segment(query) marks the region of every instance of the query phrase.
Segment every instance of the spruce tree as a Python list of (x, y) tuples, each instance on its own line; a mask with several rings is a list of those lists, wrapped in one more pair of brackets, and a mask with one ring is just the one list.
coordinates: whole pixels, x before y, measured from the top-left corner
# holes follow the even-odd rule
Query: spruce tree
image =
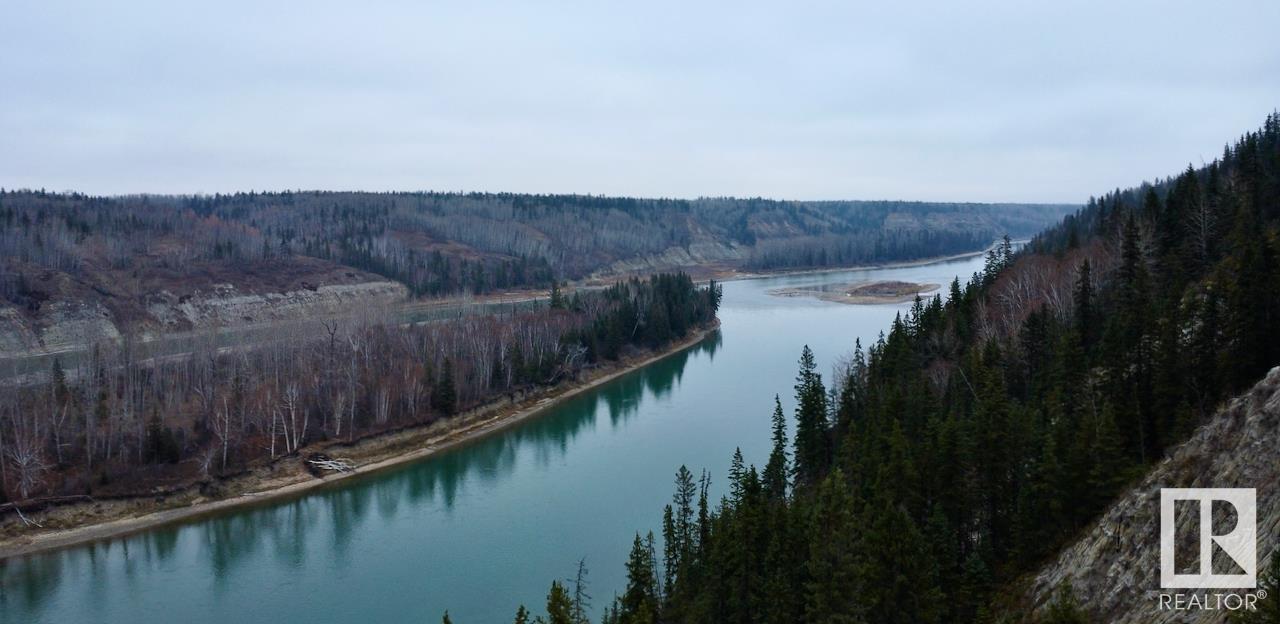
[(740, 448), (736, 448), (731, 461), (729, 474), (730, 488), (731, 492), (730, 501), (732, 505), (737, 506), (742, 503), (745, 491), (746, 477), (746, 472), (745, 462)]
[(820, 375), (817, 371), (813, 351), (805, 344), (799, 362), (799, 372), (796, 378), (795, 390), (797, 398), (795, 452), (795, 481), (798, 488), (803, 488), (817, 483), (825, 473), (829, 465), (831, 453), (827, 422), (826, 393)]
[(695, 499), (697, 495), (697, 486), (690, 471), (683, 464), (677, 472), (673, 498), (675, 547), (677, 574), (683, 573), (694, 557), (697, 540), (695, 533)]
[(572, 600), (562, 584), (557, 581), (553, 581), (548, 594), (546, 607), (548, 624), (574, 624)]
[(549, 307), (552, 309), (568, 309), (568, 304), (561, 291), (558, 282), (553, 281), (549, 297)]
[(65, 402), (69, 396), (66, 375), (60, 359), (55, 356), (52, 366), (51, 378), (54, 391), (54, 398), (59, 406)]
[(772, 438), (773, 446), (763, 474), (763, 480), (766, 496), (773, 501), (784, 501), (787, 493), (787, 476), (790, 470), (788, 457), (787, 444), (786, 421), (779, 397), (775, 394), (775, 407), (772, 417)]
[(626, 566), (628, 580), (626, 589), (620, 601), (620, 619), (625, 624), (637, 624), (650, 621), (656, 616), (656, 605), (657, 601), (656, 580), (652, 552), (638, 533), (634, 537), (633, 546)]
[(882, 479), (868, 506), (864, 523), (865, 533), (860, 549), (865, 559), (861, 567), (862, 580), (860, 602), (867, 611), (867, 621), (886, 624), (940, 622), (943, 597), (937, 583), (937, 568), (923, 535), (906, 510), (891, 500), (887, 479)]
[(814, 497), (808, 532), (808, 548), (806, 570), (804, 621), (815, 624), (863, 622), (863, 586), (857, 556), (859, 549), (859, 538), (854, 512), (854, 502), (849, 492), (842, 472), (836, 468), (819, 486)]
[(1040, 624), (1088, 624), (1089, 620), (1087, 616), (1082, 610), (1069, 584), (1064, 584), (1057, 590), (1055, 597), (1046, 610), (1045, 615), (1039, 620)]
[(1090, 262), (1086, 259), (1081, 262), (1078, 271), (1074, 294), (1074, 300), (1076, 330), (1082, 346), (1087, 349), (1093, 344), (1095, 331), (1094, 322), (1092, 272)]
[(676, 534), (673, 507), (669, 504), (664, 507), (662, 522), (663, 550), (663, 562), (664, 586), (668, 589), (668, 593), (665, 597), (667, 602), (663, 605), (666, 610), (671, 611), (677, 572), (680, 562), (680, 545)]
[(1106, 346), (1103, 356), (1108, 363), (1109, 397), (1111, 404), (1125, 408), (1117, 413), (1116, 424), (1126, 439), (1128, 448), (1142, 461), (1154, 456), (1155, 442), (1154, 419), (1150, 404), (1151, 381), (1150, 376), (1151, 361), (1149, 332), (1151, 331), (1150, 310), (1151, 303), (1149, 275), (1143, 254), (1141, 237), (1135, 220), (1131, 215), (1125, 222), (1122, 234), (1121, 264), (1118, 270), (1118, 309), (1112, 317), (1107, 329)]
[(432, 392), (431, 401), (433, 408), (445, 415), (453, 415), (457, 408), (457, 394), (453, 372), (453, 364), (451, 360), (446, 360), (439, 378)]

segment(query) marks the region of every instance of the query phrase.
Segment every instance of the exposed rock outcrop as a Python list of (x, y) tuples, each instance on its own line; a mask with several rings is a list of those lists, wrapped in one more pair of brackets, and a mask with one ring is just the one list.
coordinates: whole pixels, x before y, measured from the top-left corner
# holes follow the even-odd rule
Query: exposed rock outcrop
[(16, 308), (8, 306), (0, 308), (0, 357), (18, 357), (43, 353), (56, 353), (85, 346), (99, 341), (120, 339), (121, 333), (110, 312), (102, 305), (92, 302), (57, 301), (44, 306), (38, 319), (33, 321)]
[(214, 328), (239, 328), (283, 321), (357, 313), (364, 309), (403, 303), (408, 297), (408, 289), (402, 284), (386, 280), (313, 286), (282, 292), (249, 292), (228, 283), (181, 295), (165, 290), (147, 296), (141, 318), (122, 319), (101, 303), (80, 301), (53, 301), (41, 307), (37, 314), (25, 314), (13, 307), (0, 307), (0, 358), (19, 358), (87, 349), (96, 342), (120, 339), (123, 332), (133, 330), (144, 340), (155, 340), (176, 332), (196, 331)]
[[(1042, 611), (1063, 583), (1069, 583), (1084, 608), (1099, 622), (1225, 622), (1226, 610), (1160, 610), (1160, 489), (1175, 487), (1257, 488), (1258, 571), (1264, 570), (1270, 554), (1276, 549), (1280, 535), (1280, 366), (1251, 389), (1225, 406), (1107, 510), (1098, 522), (1047, 565), (1032, 579), (1026, 598), (1036, 612)], [(1178, 548), (1195, 549), (1194, 535), (1179, 536)], [(1226, 563), (1226, 555), (1221, 553), (1214, 563)]]
[(17, 308), (10, 306), (2, 306), (0, 310), (0, 353), (9, 354), (27, 353), (34, 349), (38, 349), (40, 344), (38, 337), (22, 314)]
[(241, 324), (326, 316), (354, 311), (366, 306), (405, 302), (408, 296), (407, 288), (398, 282), (377, 281), (354, 284), (326, 285), (285, 292), (251, 293), (242, 292), (229, 283), (215, 286), (212, 292), (201, 292), (180, 297), (168, 291), (162, 291), (151, 296), (147, 304), (148, 315), (163, 327), (186, 329), (233, 326)]
[(739, 263), (749, 256), (752, 248), (717, 242), (701, 241), (692, 243), (684, 247), (670, 247), (658, 254), (639, 256), (613, 262), (604, 269), (596, 272), (595, 277), (666, 271), (678, 269), (686, 269), (703, 265), (713, 265), (723, 263)]

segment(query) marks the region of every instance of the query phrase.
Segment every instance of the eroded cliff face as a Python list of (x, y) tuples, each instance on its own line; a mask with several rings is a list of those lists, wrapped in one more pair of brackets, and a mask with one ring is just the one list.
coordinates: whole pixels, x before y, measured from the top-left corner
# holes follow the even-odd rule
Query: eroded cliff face
[(12, 306), (0, 307), (0, 355), (8, 357), (19, 357), (36, 354), (54, 353), (105, 340), (119, 339), (121, 335), (119, 329), (110, 312), (100, 304), (88, 302), (56, 301), (43, 307), (39, 316), (33, 317)]
[[(1042, 612), (1062, 583), (1069, 583), (1084, 609), (1098, 622), (1226, 622), (1226, 610), (1159, 610), (1160, 582), (1160, 489), (1165, 488), (1257, 488), (1258, 571), (1265, 570), (1270, 555), (1277, 547), (1280, 535), (1280, 366), (1246, 393), (1230, 402), (1107, 510), (1102, 518), (1034, 577), (1024, 599), (1036, 613)], [(1197, 552), (1196, 533), (1180, 534), (1177, 548)], [(1179, 510), (1179, 527), (1188, 520), (1194, 509)], [(1233, 590), (1165, 590), (1189, 593), (1228, 592)], [(1224, 565), (1229, 558), (1220, 552), (1215, 563)], [(1215, 524), (1224, 521), (1215, 511)]]
[[(292, 256), (237, 263), (206, 261), (177, 262), (172, 259), (161, 261), (149, 256), (140, 259), (138, 268), (126, 268), (98, 259), (85, 260), (72, 270), (52, 268), (12, 258), (0, 258), (0, 271), (7, 272), (10, 287), (0, 299), (0, 368), (4, 362), (87, 350), (97, 343), (118, 341), (125, 335), (151, 342), (180, 333), (267, 326), (282, 321), (360, 314), (362, 310), (400, 304), (410, 296), (405, 285), (371, 273), (316, 258)], [(41, 360), (38, 365), (47, 369), (49, 362)]]
[[(236, 328), (290, 320), (324, 318), (403, 303), (408, 297), (407, 287), (388, 280), (314, 286), (279, 292), (252, 292), (231, 284), (220, 284), (179, 295), (166, 289), (147, 295), (140, 306), (130, 306), (131, 318), (121, 318), (119, 305), (115, 311), (96, 301), (52, 300), (35, 312), (10, 306), (0, 307), (0, 356), (11, 358), (56, 353), (85, 348), (97, 342), (120, 339), (123, 332), (134, 331), (142, 340), (155, 340), (171, 333), (219, 328)], [(134, 311), (138, 308), (144, 311), (140, 316)]]
[(401, 303), (408, 298), (407, 288), (398, 282), (377, 281), (355, 284), (327, 285), (286, 292), (249, 293), (240, 291), (232, 284), (222, 284), (215, 287), (212, 292), (178, 296), (168, 291), (162, 291), (150, 296), (147, 305), (148, 315), (162, 327), (175, 329), (223, 327), (235, 325), (328, 316), (353, 312), (365, 307)]
[(709, 241), (698, 241), (685, 246), (670, 247), (658, 254), (639, 256), (613, 262), (605, 268), (594, 273), (591, 277), (602, 278), (612, 276), (678, 270), (687, 270), (701, 266), (740, 263), (749, 256), (751, 248), (735, 244)]

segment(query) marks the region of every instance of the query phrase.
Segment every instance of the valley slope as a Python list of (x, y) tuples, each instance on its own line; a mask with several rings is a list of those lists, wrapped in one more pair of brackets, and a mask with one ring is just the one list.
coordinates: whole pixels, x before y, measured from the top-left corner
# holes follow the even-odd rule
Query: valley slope
[[(615, 277), (680, 269), (702, 277), (747, 270), (794, 269), (897, 261), (980, 249), (1003, 234), (1028, 235), (1074, 207), (1058, 205), (998, 205), (895, 202), (799, 202), (722, 198), (690, 200), (616, 198), (572, 195), (298, 192), (195, 196), (137, 196), (103, 197), (35, 191), (0, 191), (0, 359), (10, 359), (11, 374), (49, 368), (49, 356), (127, 337), (148, 341), (160, 336), (235, 328), (273, 327), (276, 323), (369, 311), (383, 315), (412, 300), (486, 301), (528, 298), (532, 292), (546, 293), (553, 281), (606, 283)], [(12, 359), (46, 356), (14, 365)]]

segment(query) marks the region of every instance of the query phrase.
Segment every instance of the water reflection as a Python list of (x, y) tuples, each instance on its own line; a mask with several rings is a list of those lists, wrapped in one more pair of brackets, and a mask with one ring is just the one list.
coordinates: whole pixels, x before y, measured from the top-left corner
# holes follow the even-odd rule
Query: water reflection
[[(285, 574), (318, 564), (308, 557), (327, 556), (324, 565), (344, 570), (359, 553), (352, 551), (371, 518), (384, 525), (437, 511), (450, 515), (469, 488), (481, 489), (509, 478), (521, 463), (520, 457), (532, 458), (532, 465), (544, 468), (562, 458), (580, 435), (595, 430), (601, 410), (608, 415), (608, 426), (615, 429), (635, 417), (646, 400), (664, 401), (680, 384), (689, 359), (704, 355), (713, 360), (723, 337), (717, 330), (697, 345), (560, 404), (551, 413), (443, 453), (422, 462), (287, 501), (211, 516), (192, 523), (54, 552), (0, 561), (0, 621), (42, 621), (55, 597), (63, 611), (111, 602), (111, 591), (140, 595), (164, 591), (164, 579), (180, 564), (208, 569), (197, 577), (208, 581), (214, 600), (235, 597), (236, 580), (248, 565), (259, 565), (264, 558)], [(183, 570), (188, 583), (191, 571)]]

